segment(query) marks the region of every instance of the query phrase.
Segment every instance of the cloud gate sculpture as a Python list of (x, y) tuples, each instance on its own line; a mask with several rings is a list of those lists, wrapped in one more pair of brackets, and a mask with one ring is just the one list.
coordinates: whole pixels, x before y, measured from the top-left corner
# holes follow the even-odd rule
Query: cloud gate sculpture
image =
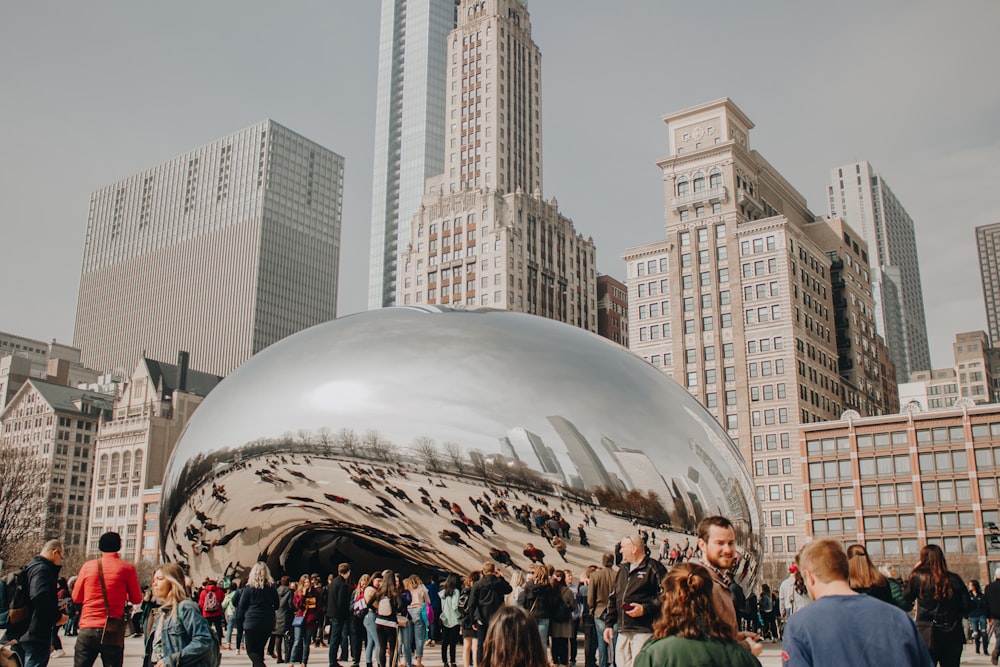
[[(359, 313), (305, 330), (262, 351), (223, 381), (193, 415), (168, 464), (163, 487), (160, 528), (163, 559), (185, 564), (197, 582), (204, 576), (240, 573), (262, 558), (278, 573), (333, 572), (340, 561), (354, 562), (356, 573), (390, 566), (405, 572), (468, 571), (490, 558), (518, 569), (530, 564), (528, 543), (541, 550), (550, 562), (583, 570), (636, 525), (681, 546), (704, 515), (723, 514), (736, 524), (743, 576), (754, 576), (760, 551), (760, 512), (746, 465), (728, 435), (696, 400), (659, 370), (609, 341), (574, 327), (536, 316), (500, 311), (407, 307)], [(541, 533), (546, 527), (568, 537), (562, 558)]]

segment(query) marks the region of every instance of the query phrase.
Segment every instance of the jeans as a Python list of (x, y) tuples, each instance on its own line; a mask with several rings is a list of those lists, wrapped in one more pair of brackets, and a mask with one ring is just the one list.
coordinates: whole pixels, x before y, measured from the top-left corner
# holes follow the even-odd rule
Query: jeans
[(604, 638), (604, 633), (606, 625), (605, 621), (601, 618), (594, 616), (594, 623), (597, 636), (597, 643), (598, 663), (599, 667), (609, 667), (609, 645)]
[(426, 623), (422, 616), (420, 608), (413, 608), (406, 611), (410, 621), (405, 627), (401, 629), (400, 640), (403, 644), (403, 650), (407, 667), (412, 667), (412, 656), (416, 656), (421, 663), (427, 631)]
[(537, 623), (543, 648), (547, 650), (548, 648), (548, 639), (549, 635), (550, 619), (546, 618), (538, 618)]
[(106, 646), (101, 646), (101, 637), (103, 633), (103, 628), (80, 628), (75, 647), (73, 667), (93, 667), (99, 654), (104, 667), (122, 667), (124, 656), (124, 647)]
[(367, 666), (373, 664), (373, 654), (376, 656), (381, 653), (381, 649), (376, 627), (376, 614), (370, 611), (364, 618), (363, 624), (367, 634), (367, 639), (365, 653), (365, 660)]
[(977, 654), (982, 646), (982, 653), (986, 654), (988, 649), (989, 637), (986, 618), (985, 616), (970, 616), (969, 621), (972, 633), (973, 641)]
[(228, 646), (233, 646), (232, 641), (232, 636), (235, 628), (236, 633), (236, 640), (235, 649), (238, 651), (243, 642), (243, 631), (242, 624), (237, 624), (234, 619), (230, 618), (227, 621), (227, 629), (226, 642)]
[(290, 662), (294, 664), (307, 664), (310, 652), (310, 647), (316, 635), (316, 628), (307, 628), (305, 625), (294, 627), (294, 636)]
[(349, 631), (351, 620), (350, 618), (330, 618), (329, 657), (329, 664), (331, 667), (337, 664), (339, 660), (346, 660), (347, 656)]
[(593, 616), (589, 615), (585, 615), (581, 620), (581, 627), (584, 638), (584, 667), (597, 667), (596, 661), (598, 641), (595, 631), (595, 620)]
[(46, 667), (49, 662), (51, 647), (44, 643), (19, 643), (13, 645), (13, 649), (21, 656), (24, 667)]

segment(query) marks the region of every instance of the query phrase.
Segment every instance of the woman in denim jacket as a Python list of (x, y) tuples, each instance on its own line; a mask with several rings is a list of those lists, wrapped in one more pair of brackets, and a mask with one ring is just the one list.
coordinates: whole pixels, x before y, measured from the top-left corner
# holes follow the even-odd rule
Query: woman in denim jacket
[(161, 606), (148, 620), (145, 633), (146, 643), (145, 667), (211, 667), (218, 664), (217, 658), (211, 654), (215, 649), (209, 626), (197, 604), (192, 601), (184, 584), (185, 574), (176, 563), (164, 563), (153, 573), (151, 591)]

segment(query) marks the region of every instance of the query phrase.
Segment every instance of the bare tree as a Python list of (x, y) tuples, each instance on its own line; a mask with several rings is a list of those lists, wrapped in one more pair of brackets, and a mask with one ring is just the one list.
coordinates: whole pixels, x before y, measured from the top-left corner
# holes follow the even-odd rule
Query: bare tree
[(464, 459), (465, 457), (463, 448), (457, 443), (450, 441), (443, 443), (444, 450), (459, 474), (464, 474)]
[(49, 477), (47, 467), (42, 459), (31, 453), (25, 448), (5, 444), (0, 447), (0, 499), (0, 559), (7, 565), (13, 565), (22, 555), (23, 547), (29, 547), (29, 558), (37, 552), (42, 536), (40, 532), (40, 509), (47, 505), (46, 490)]
[(385, 440), (377, 430), (369, 430), (364, 435), (362, 439), (362, 446), (370, 452), (371, 457), (386, 461), (390, 461), (390, 454), (394, 448), (393, 444)]
[(417, 452), (424, 460), (427, 466), (434, 472), (440, 472), (441, 468), (441, 460), (440, 453), (434, 440), (425, 436), (419, 436), (414, 441), (414, 448)]
[(317, 432), (316, 441), (320, 446), (323, 452), (326, 456), (330, 456), (333, 452), (334, 444), (334, 439), (331, 431), (329, 427), (323, 426)]
[(489, 467), (486, 459), (482, 452), (478, 450), (473, 450), (469, 452), (469, 456), (473, 471), (485, 480), (488, 478)]
[(341, 428), (336, 437), (336, 443), (348, 456), (357, 456), (360, 443), (360, 439), (355, 431), (349, 428)]

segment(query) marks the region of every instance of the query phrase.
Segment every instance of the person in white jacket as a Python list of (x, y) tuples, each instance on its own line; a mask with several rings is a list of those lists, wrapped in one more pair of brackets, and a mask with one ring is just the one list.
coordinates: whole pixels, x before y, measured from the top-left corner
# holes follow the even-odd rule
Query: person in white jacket
[(806, 594), (801, 593), (796, 590), (797, 565), (793, 563), (789, 567), (789, 576), (780, 584), (778, 592), (779, 602), (779, 607), (782, 619), (786, 619), (796, 611), (800, 610), (811, 602), (811, 598)]

